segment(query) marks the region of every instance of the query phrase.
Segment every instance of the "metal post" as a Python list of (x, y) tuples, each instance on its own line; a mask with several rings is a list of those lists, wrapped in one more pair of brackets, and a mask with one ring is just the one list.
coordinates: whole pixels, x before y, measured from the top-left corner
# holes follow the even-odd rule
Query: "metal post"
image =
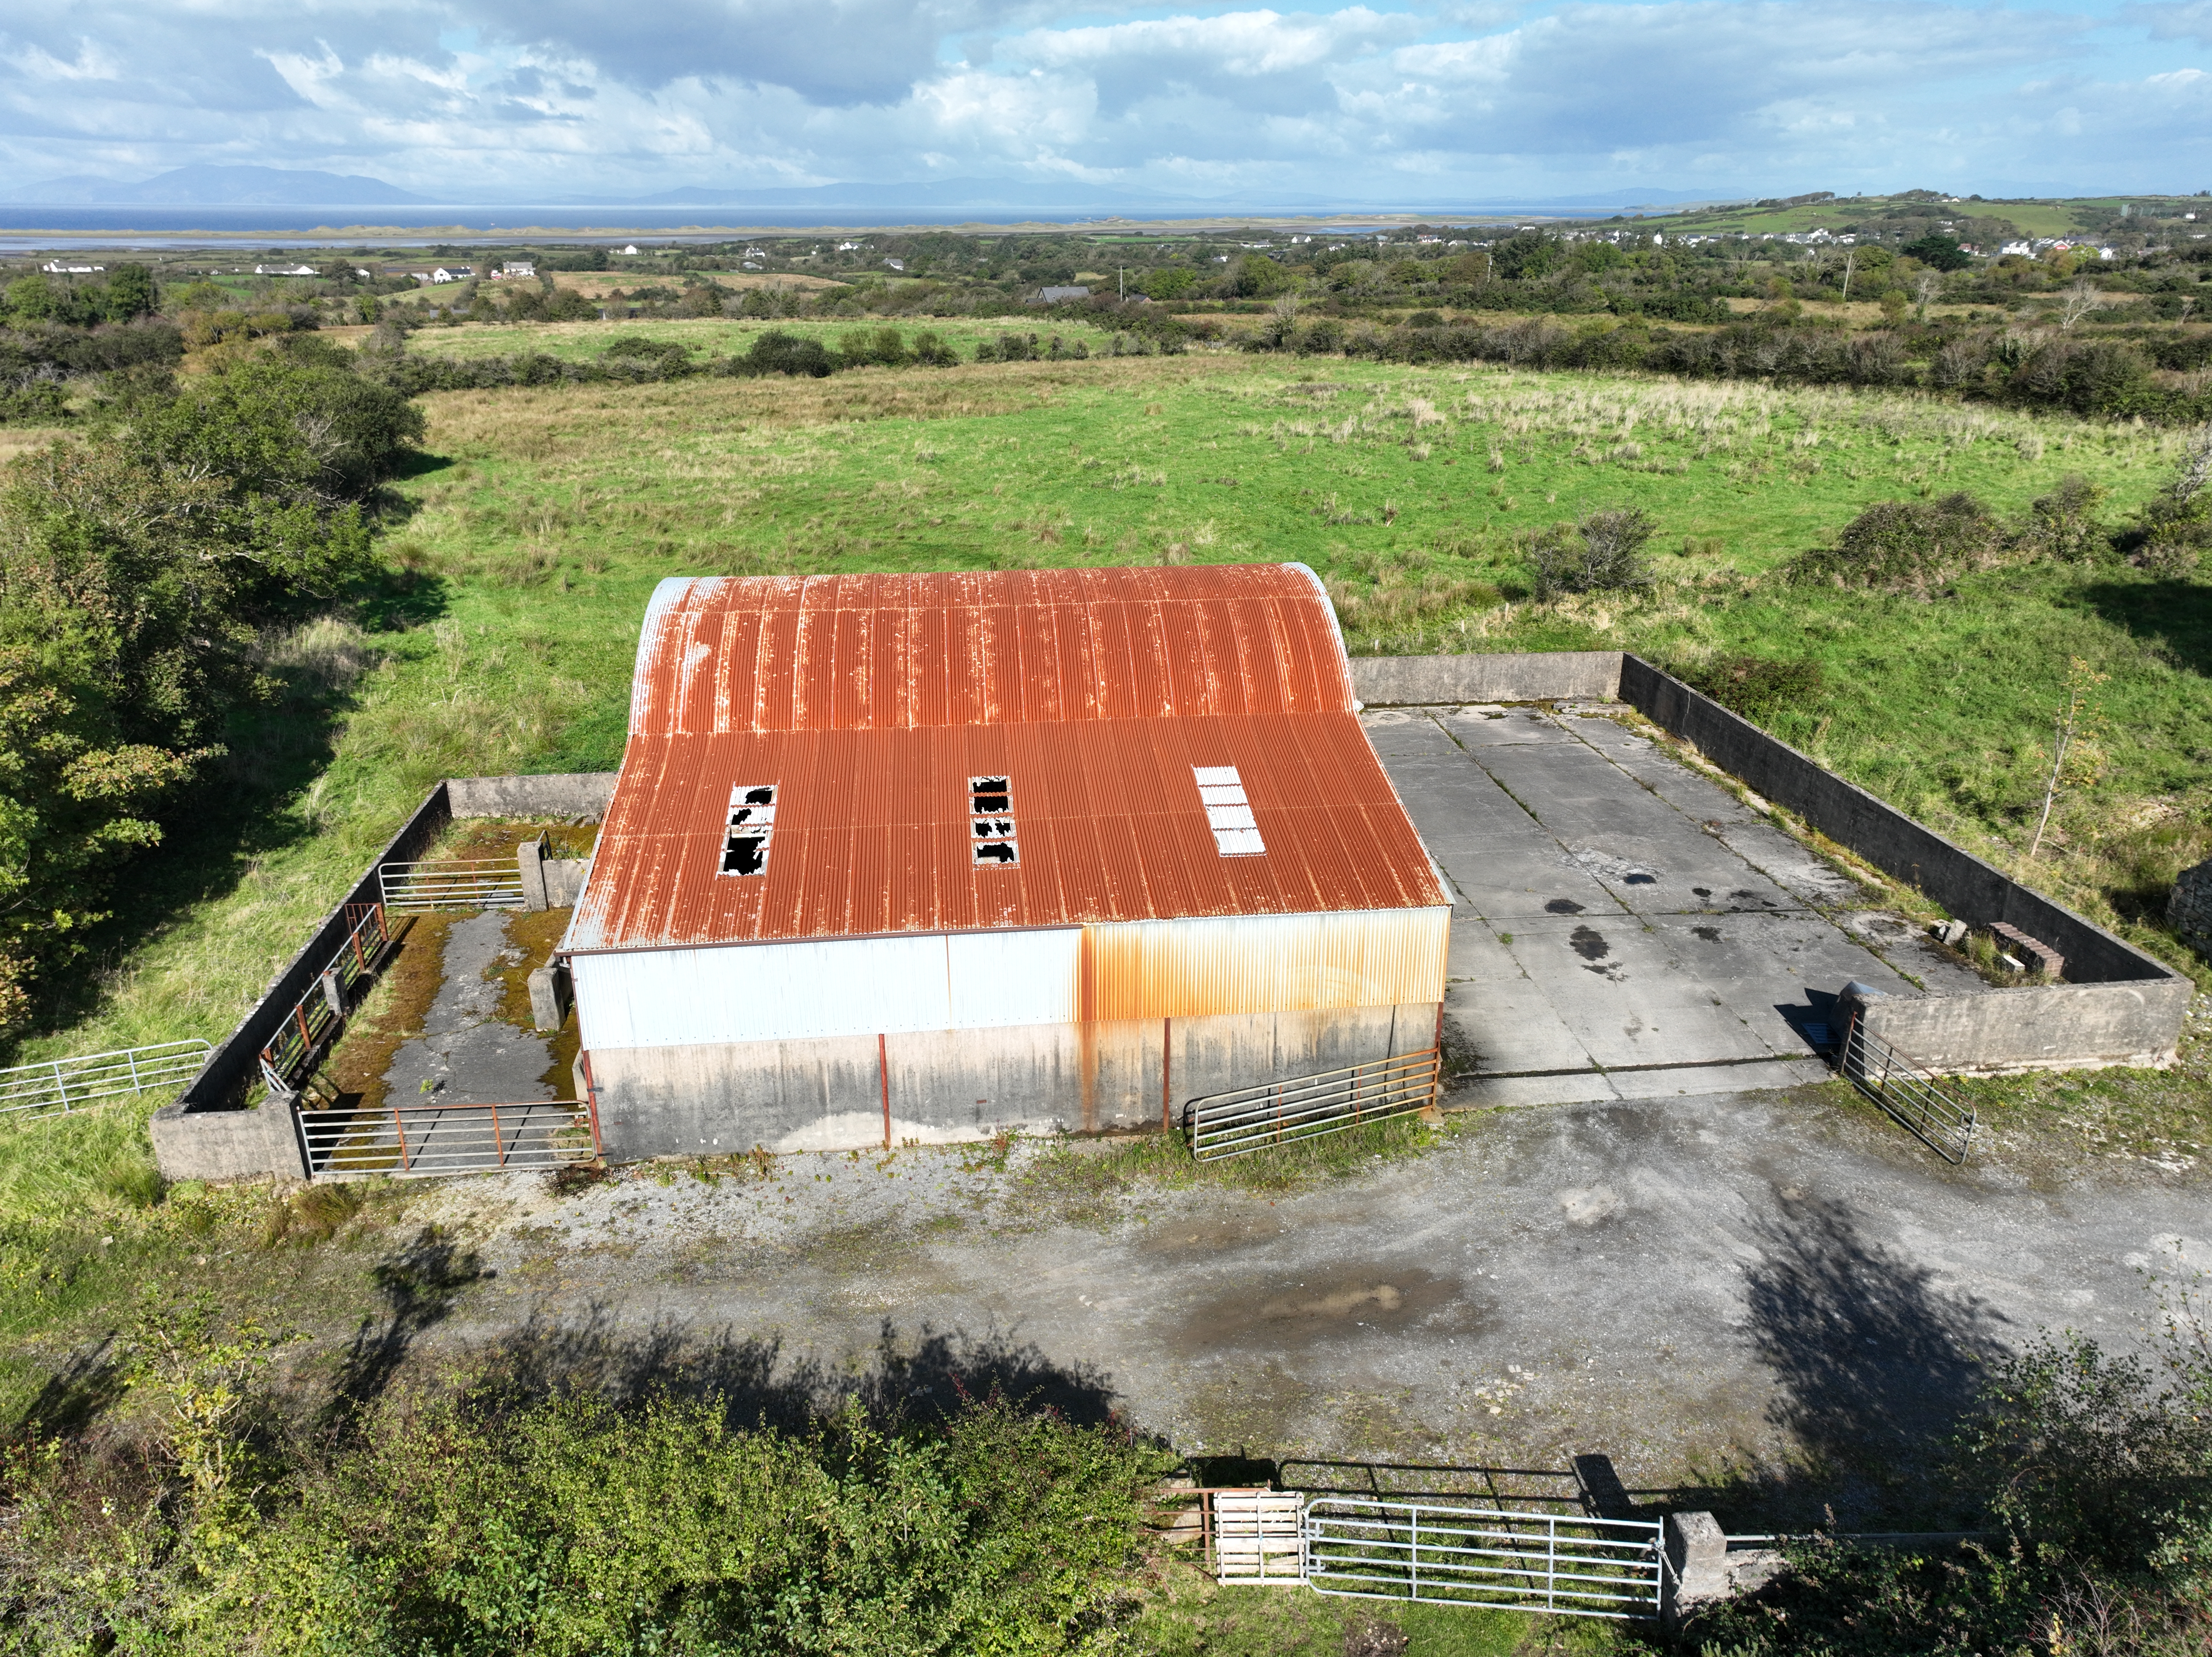
[(131, 1090), (135, 1093), (142, 1090), (136, 1060), (136, 1050), (126, 1050), (125, 1056), (129, 1065), (131, 1082)]
[(365, 974), (368, 969), (367, 963), (361, 943), (361, 932), (370, 917), (365, 913), (349, 933), (349, 938), (358, 971)]
[(1410, 1598), (1419, 1600), (1419, 1509), (1417, 1506), (1410, 1508), (1411, 1527), (1410, 1536)]
[(396, 1132), (399, 1144), (401, 1165), (399, 1172), (404, 1174), (410, 1170), (410, 1162), (401, 1108), (395, 1105), (392, 1108)]
[(1547, 1587), (1546, 1611), (1556, 1611), (1557, 1538), (1556, 1534), (1557, 1520), (1553, 1518), (1547, 1518), (1547, 1551), (1546, 1563)]
[(597, 1104), (597, 1091), (589, 1053), (580, 1053), (580, 1060), (584, 1076), (586, 1097), (595, 1157), (604, 1159), (604, 1153)]
[(495, 1146), (495, 1157), (499, 1166), (503, 1168), (505, 1165), (505, 1146), (500, 1127), (496, 1103), (493, 1103), (489, 1106)]
[(892, 1150), (892, 1126), (888, 1081), (887, 1044), (885, 1035), (878, 1033), (879, 1082), (881, 1089), (884, 1144), (886, 1153)]
[(56, 1084), (64, 1112), (68, 1112), (70, 1108), (68, 1094), (59, 1060), (55, 1060), (52, 1065)]
[(1162, 1124), (1164, 1132), (1172, 1132), (1170, 1104), (1170, 1092), (1171, 1018), (1163, 1017), (1163, 1057), (1161, 1096)]

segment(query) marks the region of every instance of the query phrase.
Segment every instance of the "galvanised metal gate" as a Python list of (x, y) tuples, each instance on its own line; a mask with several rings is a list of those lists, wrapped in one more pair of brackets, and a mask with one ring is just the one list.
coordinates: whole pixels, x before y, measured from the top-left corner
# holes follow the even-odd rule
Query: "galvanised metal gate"
[(1663, 1560), (1662, 1526), (1660, 1521), (1613, 1520), (1355, 1497), (1330, 1496), (1310, 1499), (1304, 1514), (1304, 1581), (1317, 1593), (1615, 1618), (1654, 1618), (1660, 1614)]
[(592, 1113), (588, 1103), (571, 1101), (446, 1104), (412, 1102), (375, 1108), (310, 1108), (308, 1095), (294, 1103), (295, 1118), (312, 1178), (331, 1181), (380, 1175), (393, 1178), (439, 1177), (499, 1171), (549, 1170), (590, 1163), (599, 1155)]
[(189, 1040), (84, 1055), (0, 1070), (0, 1114), (19, 1114), (26, 1121), (67, 1113), (85, 1105), (151, 1090), (173, 1092), (191, 1080), (206, 1063), (213, 1049), (205, 1040)]
[(1869, 1034), (1855, 1011), (1847, 1028), (1839, 1056), (1839, 1067), (1854, 1085), (1939, 1154), (1955, 1165), (1965, 1162), (1976, 1124), (1975, 1110), (1943, 1091), (1935, 1078), (1881, 1038)]
[(453, 909), (523, 909), (526, 904), (519, 860), (512, 856), (501, 859), (447, 860), (409, 863), (390, 862), (380, 866), (378, 873), (386, 907), (395, 912), (418, 913)]
[(1366, 1122), (1417, 1111), (1433, 1102), (1440, 1074), (1441, 1053), (1433, 1049), (1194, 1100), (1184, 1107), (1184, 1125), (1196, 1160), (1226, 1158), (1351, 1128)]

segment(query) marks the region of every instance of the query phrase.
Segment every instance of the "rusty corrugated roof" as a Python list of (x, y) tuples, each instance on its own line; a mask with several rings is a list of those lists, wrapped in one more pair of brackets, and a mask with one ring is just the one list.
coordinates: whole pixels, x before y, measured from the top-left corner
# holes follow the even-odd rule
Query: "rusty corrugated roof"
[[(1428, 859), (1355, 717), (1347, 664), (1326, 594), (1302, 565), (664, 581), (649, 605), (640, 646), (625, 762), (567, 946), (576, 951), (1247, 913), (1289, 913), (1448, 905)], [(1261, 855), (1223, 856), (1200, 798), (1193, 768), (1236, 767), (1267, 849)], [(762, 874), (720, 873), (732, 786), (774, 786), (774, 831)], [(972, 849), (970, 779), (1008, 777), (1018, 862), (978, 866)]]

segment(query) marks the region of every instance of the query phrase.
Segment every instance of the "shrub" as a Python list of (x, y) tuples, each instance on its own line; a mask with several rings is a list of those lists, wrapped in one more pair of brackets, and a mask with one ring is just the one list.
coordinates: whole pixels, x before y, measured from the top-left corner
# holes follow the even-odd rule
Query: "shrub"
[[(969, 1405), (945, 1418), (884, 1424), (855, 1408), (795, 1433), (736, 1424), (737, 1404), (661, 1396), (628, 1407), (592, 1394), (531, 1401), (482, 1384), (457, 1399), (374, 1409), (356, 1424), (356, 1449), (289, 1467), (245, 1439), (248, 1409), (156, 1448), (142, 1471), (88, 1467), (87, 1456), (17, 1458), (9, 1547), (0, 1568), (12, 1635), (27, 1649), (386, 1654), (575, 1652), (1041, 1654), (1095, 1648), (1097, 1630), (1110, 1625), (1139, 1540), (1139, 1489), (1153, 1460), (1116, 1428), (1085, 1429), (995, 1401)], [(171, 1363), (200, 1404), (211, 1370), (238, 1395), (246, 1368), (225, 1348)]]
[(769, 329), (757, 338), (743, 359), (732, 359), (732, 372), (758, 375), (772, 373), (818, 378), (830, 376), (836, 364), (829, 352), (817, 340), (791, 335), (779, 329)]
[(1754, 723), (1768, 723), (1778, 714), (1815, 700), (1826, 687), (1823, 671), (1817, 662), (1776, 660), (1747, 654), (1718, 656), (1705, 663), (1677, 668), (1676, 677)]
[(1648, 586), (1654, 578), (1643, 549), (1657, 528), (1653, 520), (1639, 508), (1594, 510), (1573, 525), (1560, 524), (1532, 535), (1528, 543), (1537, 598), (1545, 602), (1566, 593), (1626, 590)]
[(1932, 501), (1892, 501), (1870, 505), (1842, 530), (1833, 548), (1808, 551), (1787, 567), (1795, 579), (1895, 592), (1923, 590), (1996, 561), (2007, 540), (1997, 518), (1972, 495), (1960, 491)]

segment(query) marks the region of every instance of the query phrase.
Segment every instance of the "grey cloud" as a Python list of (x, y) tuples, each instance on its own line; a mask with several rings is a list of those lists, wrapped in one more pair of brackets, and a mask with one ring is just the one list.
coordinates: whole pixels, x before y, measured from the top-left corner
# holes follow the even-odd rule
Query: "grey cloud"
[(1499, 40), (1487, 62), (1451, 47), (1399, 52), (1393, 65), (1455, 105), (1441, 126), (1462, 143), (1524, 153), (1745, 141), (1758, 112), (1791, 100), (1833, 100), (1870, 114), (1918, 85), (2046, 60), (2088, 27), (2085, 20), (2059, 15), (2007, 13), (2005, 28), (1992, 29), (1988, 12), (1951, 6), (1870, 3), (1820, 6), (1692, 0), (1691, 3), (1633, 6), (1571, 5)]
[(2126, 23), (2144, 28), (2154, 40), (2187, 40), (2201, 46), (2212, 47), (2212, 0), (2172, 0), (2164, 3), (2145, 3), (2138, 0), (2121, 7), (2121, 16)]
[(558, 42), (591, 58), (605, 74), (651, 89), (692, 76), (787, 87), (830, 107), (896, 102), (935, 68), (939, 46), (950, 33), (999, 23), (1017, 9), (1012, 4), (977, 3), (939, 8), (906, 0), (670, 0), (642, 15), (630, 15), (599, 0), (550, 0), (550, 3), (494, 4), (470, 8), (472, 21), (514, 43)]

